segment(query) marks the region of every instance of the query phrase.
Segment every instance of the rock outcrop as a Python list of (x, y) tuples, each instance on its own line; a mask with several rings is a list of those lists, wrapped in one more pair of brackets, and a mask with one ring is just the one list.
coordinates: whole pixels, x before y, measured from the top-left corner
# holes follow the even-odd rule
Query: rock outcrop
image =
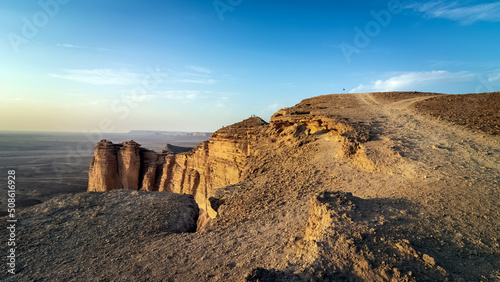
[(209, 216), (215, 217), (216, 213), (210, 206), (208, 198), (214, 193), (215, 189), (238, 183), (244, 173), (247, 159), (252, 153), (254, 146), (262, 132), (266, 129), (267, 123), (258, 117), (252, 117), (243, 121), (221, 129), (212, 134), (209, 140), (203, 142), (197, 147), (187, 152), (177, 154), (167, 151), (160, 153), (141, 148), (139, 144), (133, 141), (124, 142), (120, 144), (114, 144), (106, 140), (100, 141), (95, 148), (94, 157), (90, 167), (88, 191), (110, 191), (116, 189), (126, 189), (173, 192), (193, 195), (200, 208), (207, 212)]
[(273, 128), (278, 135), (283, 132), (286, 133), (280, 135), (290, 135), (290, 132), (286, 132), (285, 129), (293, 129), (292, 137), (296, 137), (303, 132), (307, 135), (319, 133), (333, 132), (338, 141), (342, 143), (343, 147), (342, 153), (346, 156), (352, 156), (358, 152), (361, 143), (366, 142), (369, 138), (369, 133), (367, 129), (359, 124), (350, 122), (340, 117), (333, 114), (326, 114), (323, 107), (311, 108), (307, 101), (309, 100), (305, 100), (294, 107), (282, 109), (275, 113), (271, 118), (271, 123)]
[(200, 208), (213, 218), (218, 214), (212, 208), (208, 199), (220, 188), (236, 184), (242, 180), (248, 168), (248, 158), (257, 154), (257, 143), (263, 139), (286, 143), (291, 146), (300, 146), (315, 139), (318, 135), (329, 133), (343, 146), (342, 157), (351, 157), (359, 155), (360, 144), (368, 140), (368, 131), (361, 125), (349, 122), (335, 115), (325, 113), (323, 107), (311, 108), (305, 100), (293, 107), (282, 109), (272, 116), (270, 124), (258, 117), (251, 117), (243, 121), (220, 129), (212, 134), (208, 141), (201, 142), (199, 146), (185, 153), (186, 148), (169, 145), (160, 153), (145, 149), (132, 140), (116, 145), (104, 139), (96, 145), (94, 158), (90, 167), (88, 191), (108, 191), (116, 189), (128, 189), (152, 191), (162, 191), (193, 195)]
[(188, 147), (178, 146), (170, 144), (166, 144), (165, 149), (161, 151), (164, 153), (183, 153), (188, 152), (194, 148), (192, 147)]
[[(24, 211), (18, 215), (23, 219), (15, 233), (20, 238), (30, 238), (16, 246), (16, 264), (21, 270), (12, 275), (5, 271), (0, 274), (0, 281), (76, 281), (131, 280), (129, 273), (125, 274), (122, 269), (130, 264), (123, 261), (135, 254), (135, 250), (144, 248), (159, 238), (176, 234), (185, 234), (195, 232), (199, 209), (192, 196), (170, 193), (115, 190), (108, 193), (81, 193), (60, 195)], [(107, 260), (111, 258), (120, 265), (112, 266)], [(114, 274), (105, 277), (108, 270)], [(7, 222), (3, 219), (1, 225)], [(24, 259), (21, 263), (18, 258)], [(143, 280), (138, 278), (133, 280)]]
[(117, 189), (128, 189), (137, 190), (144, 187), (144, 190), (153, 191), (154, 189), (156, 177), (156, 168), (163, 163), (162, 155), (150, 150), (141, 148), (139, 144), (132, 140), (118, 144), (114, 144), (107, 140), (101, 140), (95, 148), (94, 157), (90, 166), (88, 191), (109, 191)]
[[(418, 251), (413, 248), (408, 240), (404, 239), (393, 238), (384, 234), (383, 230), (401, 219), (401, 213), (396, 211), (396, 203), (390, 201), (376, 212), (378, 204), (373, 200), (367, 200), (355, 197), (350, 193), (338, 191), (334, 192), (322, 192), (312, 198), (309, 204), (309, 216), (302, 241), (298, 243), (299, 249), (299, 254), (305, 258), (314, 260), (311, 266), (319, 272), (323, 269), (337, 269), (336, 273), (332, 274), (329, 280), (336, 281), (341, 280), (345, 277), (357, 277), (352, 280), (367, 281), (415, 281), (413, 276), (424, 277), (431, 281), (446, 281), (448, 275), (444, 269), (435, 263), (435, 259), (429, 255)], [(391, 220), (386, 222), (371, 219), (378, 217)], [(394, 258), (405, 258), (403, 263)]]

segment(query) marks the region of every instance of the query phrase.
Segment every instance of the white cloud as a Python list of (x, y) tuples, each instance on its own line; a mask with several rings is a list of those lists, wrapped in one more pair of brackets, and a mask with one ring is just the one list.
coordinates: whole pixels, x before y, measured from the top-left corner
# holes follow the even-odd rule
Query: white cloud
[(204, 67), (192, 65), (189, 65), (185, 67), (193, 72), (182, 72), (173, 74), (173, 82), (193, 84), (214, 84), (218, 82), (212, 77), (213, 73), (210, 69)]
[(125, 70), (101, 69), (92, 69), (90, 70), (65, 70), (63, 74), (49, 74), (50, 76), (74, 81), (81, 82), (94, 85), (134, 85), (139, 84), (141, 80), (145, 75), (132, 72)]
[(152, 79), (158, 82), (158, 83), (208, 85), (217, 83), (218, 81), (207, 74), (201, 73), (177, 72), (170, 70), (163, 70), (161, 69), (151, 70), (147, 68), (142, 73), (121, 69), (83, 69), (63, 70), (60, 74), (53, 73), (48, 76), (84, 83), (95, 85), (128, 85), (132, 86), (137, 85), (142, 85), (145, 83), (150, 83)]
[(284, 106), (278, 103), (273, 103), (275, 104), (271, 104), (266, 107), (268, 111), (270, 111), (274, 113), (275, 112), (285, 107), (282, 107)]
[(175, 82), (177, 82), (181, 83), (196, 84), (215, 84), (217, 81), (214, 79), (208, 78), (204, 78), (206, 79), (180, 79)]
[(500, 83), (500, 73), (495, 74), (491, 75), (488, 78), (488, 82), (494, 82), (499, 81)]
[(457, 73), (439, 70), (438, 71), (420, 72), (413, 72), (398, 74), (384, 80), (377, 80), (368, 84), (361, 84), (350, 91), (351, 93), (364, 92), (375, 92), (392, 91), (415, 90), (425, 86), (456, 82), (462, 82), (466, 80), (472, 80), (476, 77), (474, 74), (467, 72), (455, 72)]
[(64, 43), (66, 44), (56, 44), (57, 46), (67, 48), (88, 48), (85, 46), (81, 46), (70, 44)]
[(495, 22), (500, 21), (500, 1), (489, 3), (466, 6), (460, 6), (460, 2), (456, 1), (451, 2), (443, 1), (434, 1), (436, 2), (420, 3), (416, 3), (406, 6), (409, 8), (424, 14), (426, 17), (433, 18), (442, 18), (457, 21), (463, 24), (471, 24), (478, 21)]
[(9, 102), (18, 101), (22, 101), (25, 99), (18, 97), (16, 98), (4, 98), (0, 99), (0, 102)]
[(186, 102), (191, 101), (195, 99), (200, 96), (201, 92), (197, 90), (172, 90), (168, 91), (164, 91), (158, 92), (157, 96), (167, 98), (165, 99), (174, 100), (181, 100)]
[(189, 65), (185, 67), (188, 69), (199, 73), (210, 74), (213, 72), (209, 69), (204, 67), (192, 65)]

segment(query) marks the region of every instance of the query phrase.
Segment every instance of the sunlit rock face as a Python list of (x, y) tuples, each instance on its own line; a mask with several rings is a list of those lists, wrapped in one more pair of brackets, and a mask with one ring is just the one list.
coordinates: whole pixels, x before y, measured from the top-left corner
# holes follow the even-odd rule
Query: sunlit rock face
[(154, 191), (163, 191), (193, 195), (200, 208), (208, 212), (211, 217), (215, 217), (215, 212), (211, 209), (208, 199), (216, 189), (238, 183), (244, 173), (248, 157), (252, 154), (255, 145), (259, 137), (267, 127), (267, 123), (258, 117), (252, 117), (243, 121), (221, 129), (212, 134), (209, 140), (202, 143), (190, 151), (177, 154), (169, 152), (159, 153), (142, 148), (135, 141), (128, 141), (117, 145), (105, 140), (100, 141), (95, 148), (94, 157), (90, 166), (88, 191), (110, 191), (116, 189), (128, 189)]

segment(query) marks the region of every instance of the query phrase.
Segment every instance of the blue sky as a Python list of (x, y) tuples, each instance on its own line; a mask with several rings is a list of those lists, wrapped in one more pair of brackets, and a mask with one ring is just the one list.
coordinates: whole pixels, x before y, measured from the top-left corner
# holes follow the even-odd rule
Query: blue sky
[(390, 1), (328, 0), (293, 1), (208, 0), (148, 1), (113, 0), (43, 0), (38, 1), (0, 1), (0, 130), (81, 131), (125, 132), (133, 129), (158, 130), (212, 131), (255, 114), (267, 120), (278, 109), (296, 104), (303, 99), (324, 94), (403, 90), (428, 91), (456, 94), (495, 91), (500, 89), (500, 1)]

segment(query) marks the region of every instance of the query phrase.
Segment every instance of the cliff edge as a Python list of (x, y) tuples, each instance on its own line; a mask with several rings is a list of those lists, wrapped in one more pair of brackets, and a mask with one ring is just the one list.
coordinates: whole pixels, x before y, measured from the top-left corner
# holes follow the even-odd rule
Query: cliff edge
[[(174, 153), (171, 146), (161, 154), (141, 147), (138, 143), (131, 141), (115, 144), (107, 140), (101, 140), (95, 148), (93, 160), (90, 166), (88, 191), (109, 191), (117, 189), (124, 189), (173, 192), (193, 195), (200, 208), (212, 218), (216, 216), (207, 199), (219, 188), (238, 183), (245, 170), (247, 159), (252, 153), (256, 143), (267, 123), (258, 117), (251, 117), (241, 122), (220, 129), (211, 135), (209, 141), (201, 142), (199, 146), (186, 152)], [(172, 148), (178, 151), (179, 147)]]
[[(59, 200), (28, 208), (21, 236), (26, 243), (17, 249), (19, 272), (15, 277), (0, 276), (5, 281), (48, 279), (75, 281), (84, 276), (87, 280), (216, 281), (500, 281), (500, 141), (496, 129), (499, 112), (488, 111), (500, 105), (499, 93), (474, 94), (462, 98), (435, 93), (391, 92), (327, 95), (306, 99), (295, 106), (278, 111), (268, 123), (254, 117), (216, 131), (208, 141), (188, 152), (176, 154), (149, 151), (132, 141), (117, 145), (103, 140), (98, 144), (90, 173), (89, 190), (111, 191), (100, 195), (127, 195), (121, 204), (111, 204), (102, 215), (91, 198), (77, 197), (73, 200)], [(181, 215), (195, 215), (194, 199), (200, 210), (196, 232), (157, 232), (166, 226), (155, 221), (155, 217), (172, 221), (179, 215), (170, 210), (171, 201), (138, 207), (144, 215), (126, 216), (130, 209), (136, 208), (136, 197), (148, 195), (175, 195), (183, 202)], [(46, 211), (65, 211), (68, 205), (73, 212), (59, 215), (65, 220), (49, 221)], [(488, 108), (480, 103), (472, 110), (462, 111), (471, 100), (488, 101)], [(100, 238), (88, 232), (89, 226), (99, 226)], [(116, 189), (151, 190), (175, 193), (125, 191)], [(487, 128), (475, 126), (487, 119)], [(95, 211), (90, 217), (85, 212), (86, 208)], [(151, 223), (154, 229), (141, 230)], [(195, 218), (187, 216), (191, 225)], [(106, 221), (114, 223), (108, 229)]]

